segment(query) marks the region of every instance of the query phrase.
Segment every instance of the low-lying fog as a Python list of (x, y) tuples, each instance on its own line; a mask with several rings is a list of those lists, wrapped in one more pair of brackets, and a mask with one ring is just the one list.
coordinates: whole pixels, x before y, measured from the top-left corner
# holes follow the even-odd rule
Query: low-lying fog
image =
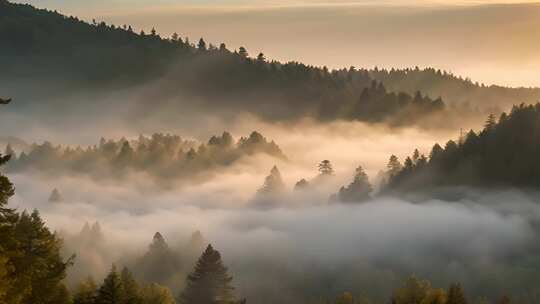
[[(472, 190), (471, 199), (458, 202), (430, 201), (417, 205), (399, 198), (379, 197), (368, 203), (349, 205), (328, 202), (328, 196), (350, 182), (355, 168), (359, 165), (365, 167), (373, 182), (379, 171), (384, 169), (390, 154), (396, 154), (402, 159), (417, 147), (426, 155), (434, 143), (456, 138), (456, 134), (429, 133), (413, 129), (392, 130), (355, 123), (273, 125), (252, 121), (233, 123), (229, 129), (235, 136), (247, 134), (248, 128), (256, 129), (269, 139), (275, 140), (289, 159), (277, 161), (267, 156), (256, 156), (245, 159), (201, 184), (193, 184), (169, 191), (159, 190), (145, 183), (145, 176), (132, 176), (127, 180), (115, 184), (70, 176), (46, 177), (25, 174), (11, 175), (18, 192), (10, 204), (20, 209), (38, 208), (49, 226), (62, 233), (69, 248), (73, 248), (69, 241), (79, 233), (85, 223), (99, 221), (104, 234), (105, 250), (91, 259), (73, 249), (86, 263), (85, 268), (75, 263), (69, 278), (73, 281), (91, 273), (99, 280), (113, 262), (120, 263), (140, 257), (146, 252), (155, 232), (160, 231), (172, 247), (187, 243), (193, 231), (200, 230), (205, 238), (221, 251), (233, 275), (238, 294), (256, 303), (266, 303), (332, 297), (345, 290), (383, 301), (404, 277), (413, 274), (432, 280), (434, 285), (444, 287), (457, 280), (477, 295), (495, 296), (506, 290), (521, 291), (539, 275), (522, 267), (526, 263), (533, 263), (537, 251), (535, 224), (540, 218), (540, 209), (532, 195), (511, 191), (479, 194)], [(254, 205), (252, 199), (274, 163), (278, 166), (291, 193), (286, 195), (282, 203), (265, 208)], [(332, 160), (336, 174), (334, 179), (305, 193), (292, 193), (293, 185), (302, 178), (311, 179), (317, 175), (317, 163), (324, 159)], [(64, 201), (55, 203), (47, 202), (53, 188), (59, 189)], [(182, 279), (176, 286), (169, 286), (175, 291), (181, 289)], [(205, 130), (199, 133), (219, 133), (223, 130)], [(516, 282), (507, 282), (508, 275)]]

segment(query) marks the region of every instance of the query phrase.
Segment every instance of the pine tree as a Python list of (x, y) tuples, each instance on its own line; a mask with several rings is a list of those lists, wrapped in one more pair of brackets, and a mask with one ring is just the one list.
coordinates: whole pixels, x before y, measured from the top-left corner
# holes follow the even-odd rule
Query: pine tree
[(158, 284), (154, 283), (143, 286), (142, 291), (142, 300), (144, 304), (175, 304), (174, 298), (169, 289)]
[(309, 183), (306, 179), (302, 179), (296, 183), (294, 187), (294, 191), (301, 191), (307, 189), (309, 187)]
[(497, 123), (496, 120), (495, 116), (492, 114), (490, 114), (487, 119), (484, 125), (484, 130), (489, 132), (490, 131), (494, 129)]
[(51, 203), (58, 203), (63, 201), (63, 199), (58, 189), (56, 188), (54, 188), (49, 197), (48, 202)]
[(328, 160), (322, 160), (318, 165), (318, 169), (321, 176), (328, 176), (333, 175), (334, 171), (331, 162)]
[(240, 47), (239, 50), (238, 54), (242, 57), (245, 58), (247, 58), (249, 55), (245, 47)]
[(124, 304), (140, 304), (142, 303), (140, 287), (127, 267), (123, 267), (121, 274), (121, 279), (124, 290)]
[(103, 282), (102, 286), (99, 288), (95, 304), (124, 304), (124, 290), (121, 278), (117, 272), (116, 267), (113, 265), (109, 273)]
[(15, 157), (16, 159), (16, 154), (11, 145), (12, 144), (8, 144), (6, 147), (4, 155), (9, 155), (11, 158), (11, 160), (16, 160)]
[(206, 43), (203, 38), (200, 38), (200, 39), (198, 43), (198, 50), (201, 51), (206, 51), (207, 49)]
[(387, 165), (388, 172), (387, 170), (387, 172), (389, 176), (393, 176), (397, 175), (402, 168), (402, 166), (397, 157), (398, 156), (392, 155), (391, 156)]
[(353, 182), (346, 187), (342, 187), (338, 193), (338, 197), (339, 201), (344, 202), (360, 202), (365, 201), (371, 199), (370, 194), (373, 190), (367, 175), (363, 169), (360, 165), (355, 171)]
[(183, 304), (206, 304), (229, 303), (234, 302), (233, 290), (235, 289), (230, 285), (233, 278), (227, 274), (227, 269), (223, 264), (220, 253), (213, 248), (211, 244), (207, 248), (199, 259), (194, 270), (187, 278), (187, 284), (185, 290), (180, 294), (179, 302)]
[(269, 175), (265, 178), (265, 181), (262, 187), (258, 190), (258, 194), (261, 195), (270, 195), (277, 194), (281, 193), (285, 191), (285, 185), (282, 178), (281, 174), (277, 166), (274, 166), (271, 170)]

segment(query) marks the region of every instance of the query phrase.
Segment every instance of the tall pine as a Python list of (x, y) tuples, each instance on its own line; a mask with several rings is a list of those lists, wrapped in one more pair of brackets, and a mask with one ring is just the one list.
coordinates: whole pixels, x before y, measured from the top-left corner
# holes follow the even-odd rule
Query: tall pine
[(101, 287), (99, 288), (95, 304), (124, 304), (124, 289), (121, 278), (117, 271), (115, 266), (113, 265), (110, 272), (105, 279)]
[(231, 303), (236, 302), (233, 293), (234, 288), (231, 285), (232, 277), (228, 275), (227, 270), (221, 259), (221, 254), (210, 245), (208, 246), (198, 261), (193, 272), (187, 278), (187, 282), (185, 290), (180, 294), (179, 302), (183, 304), (214, 304)]

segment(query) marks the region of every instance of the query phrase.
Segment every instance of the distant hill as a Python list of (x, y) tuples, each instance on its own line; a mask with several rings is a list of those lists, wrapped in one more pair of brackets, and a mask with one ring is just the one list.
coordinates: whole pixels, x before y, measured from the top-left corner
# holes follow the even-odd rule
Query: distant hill
[(383, 69), (363, 70), (371, 77), (383, 83), (388, 90), (392, 91), (413, 93), (417, 91), (421, 91), (433, 98), (440, 97), (449, 105), (460, 105), (473, 108), (478, 108), (484, 113), (499, 113), (510, 109), (513, 105), (524, 103), (532, 104), (540, 101), (540, 88), (513, 88), (494, 85), (487, 86), (469, 79), (456, 76), (451, 73), (431, 68), (422, 69), (417, 68), (413, 69), (397, 69), (387, 70)]
[[(216, 46), (206, 43), (202, 38), (196, 45), (176, 35), (168, 39), (161, 38), (155, 31), (148, 33), (135, 33), (131, 27), (110, 25), (100, 22), (87, 23), (75, 17), (68, 17), (55, 12), (35, 8), (29, 5), (11, 3), (5, 0), (0, 0), (0, 66), (12, 73), (0, 75), (1, 88), (17, 100), (16, 108), (37, 103), (41, 105), (67, 99), (62, 108), (68, 115), (71, 108), (77, 108), (77, 93), (90, 91), (96, 94), (159, 82), (157, 88), (141, 97), (155, 109), (171, 102), (194, 104), (196, 99), (206, 111), (248, 112), (269, 120), (286, 120), (310, 117), (324, 121), (339, 119), (373, 122), (389, 122), (395, 125), (417, 124), (419, 118), (445, 110), (443, 99), (429, 98), (421, 93), (388, 92), (382, 84), (373, 80), (366, 72), (349, 69), (330, 71), (324, 67), (315, 67), (296, 62), (283, 63), (266, 60), (264, 54), (250, 56), (244, 47), (232, 52), (223, 44)], [(99, 96), (92, 103), (99, 103)]]

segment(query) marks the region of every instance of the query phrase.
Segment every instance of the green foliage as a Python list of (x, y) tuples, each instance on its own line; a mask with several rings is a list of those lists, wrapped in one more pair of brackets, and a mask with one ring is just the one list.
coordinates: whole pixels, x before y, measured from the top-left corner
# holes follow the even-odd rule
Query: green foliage
[(193, 272), (187, 277), (187, 285), (184, 291), (180, 294), (179, 302), (183, 304), (205, 304), (230, 303), (234, 302), (233, 288), (230, 284), (233, 278), (227, 274), (227, 269), (223, 264), (220, 253), (214, 249), (210, 244), (208, 246), (198, 261)]
[(396, 290), (392, 298), (392, 304), (422, 304), (422, 301), (427, 297), (431, 290), (431, 286), (429, 282), (417, 279), (416, 277), (412, 276), (406, 280), (404, 286)]
[(121, 280), (123, 285), (124, 293), (124, 300), (123, 304), (142, 304), (142, 298), (139, 284), (137, 282), (128, 268), (124, 267), (121, 273)]
[(142, 295), (142, 304), (176, 304), (173, 296), (168, 288), (159, 285), (155, 283), (154, 283), (143, 286), (141, 293)]
[(492, 115), (489, 117), (483, 130), (478, 133), (471, 130), (459, 145), (449, 140), (444, 149), (436, 144), (431, 152), (429, 160), (417, 153), (406, 160), (404, 168), (397, 174), (392, 177), (389, 186), (390, 190), (407, 191), (429, 191), (432, 187), (449, 186), (466, 186), (489, 187), (495, 186), (506, 187), (538, 187), (540, 183), (540, 165), (537, 160), (537, 156), (540, 152), (540, 137), (535, 135), (540, 133), (540, 104), (527, 105), (514, 106), (509, 115), (503, 114), (496, 124)]
[(99, 289), (96, 297), (95, 304), (125, 304), (125, 295), (123, 283), (121, 278), (117, 271), (115, 266), (113, 265), (108, 275), (104, 280), (102, 285)]
[(149, 247), (147, 252), (140, 258), (136, 262), (131, 268), (132, 268), (137, 277), (142, 278), (147, 282), (157, 283), (163, 285), (171, 286), (177, 284), (177, 283), (174, 279), (183, 268), (179, 255), (170, 248), (161, 233), (156, 232)]
[(65, 287), (62, 282), (66, 275), (67, 268), (71, 263), (71, 259), (64, 261), (60, 254), (61, 240), (47, 228), (36, 210), (30, 214), (25, 211), (20, 214), (13, 214), (8, 223), (11, 227), (11, 241), (4, 243), (7, 254), (8, 264), (11, 270), (10, 276), (12, 283), (6, 294), (7, 303), (48, 303), (55, 304), (65, 291)]

